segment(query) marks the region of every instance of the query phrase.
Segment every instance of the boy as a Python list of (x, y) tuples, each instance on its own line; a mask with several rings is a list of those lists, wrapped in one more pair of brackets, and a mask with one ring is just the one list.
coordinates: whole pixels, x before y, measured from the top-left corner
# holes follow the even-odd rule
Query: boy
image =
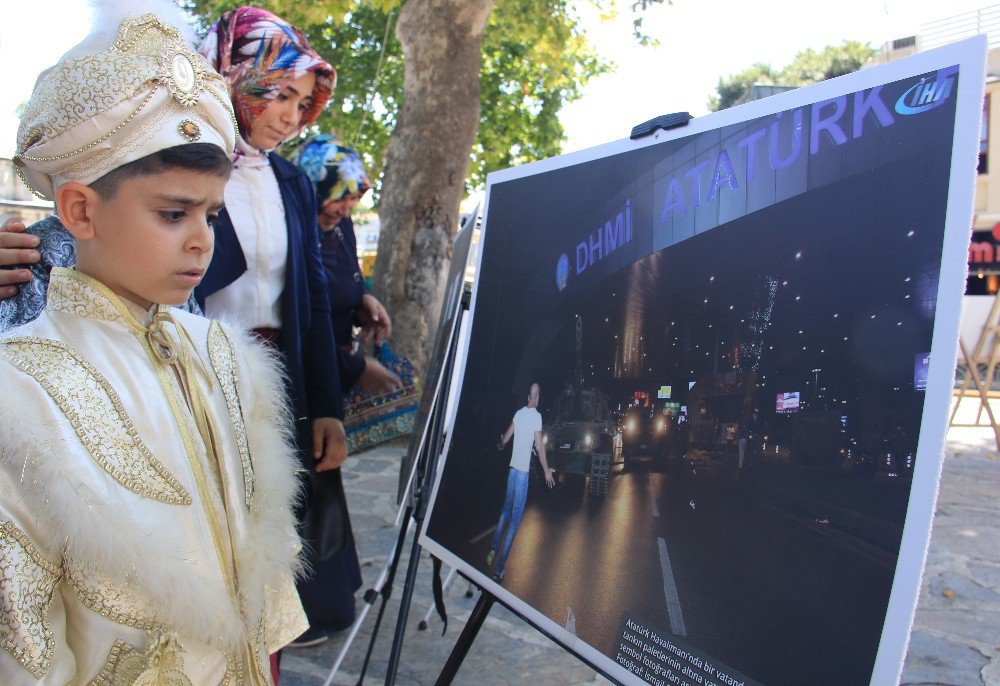
[(39, 318), (0, 337), (0, 563), (0, 684), (83, 684), (271, 685), (267, 655), (301, 633), (306, 625), (293, 585), (299, 547), (291, 512), (296, 491), (294, 460), (277, 361), (259, 344), (219, 323), (173, 309), (186, 301), (212, 258), (212, 219), (220, 210), (237, 131), (225, 84), (170, 23), (150, 14), (103, 26), (39, 78), (19, 128), (16, 164), (27, 184), (56, 202), (59, 217), (77, 242), (77, 268), (52, 270), (45, 309)]

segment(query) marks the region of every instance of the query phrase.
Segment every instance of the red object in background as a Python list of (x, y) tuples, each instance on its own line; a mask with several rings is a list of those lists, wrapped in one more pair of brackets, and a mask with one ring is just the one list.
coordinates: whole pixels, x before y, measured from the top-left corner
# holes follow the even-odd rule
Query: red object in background
[(279, 686), (279, 651), (270, 655), (270, 665), (274, 686)]
[(650, 407), (650, 397), (648, 392), (636, 391), (634, 394), (633, 406), (638, 407)]

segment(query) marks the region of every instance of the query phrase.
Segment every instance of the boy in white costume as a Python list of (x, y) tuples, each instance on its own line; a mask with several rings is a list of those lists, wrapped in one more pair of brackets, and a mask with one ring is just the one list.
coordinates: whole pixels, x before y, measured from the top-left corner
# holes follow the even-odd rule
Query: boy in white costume
[(158, 13), (98, 24), (98, 30), (39, 78), (19, 128), (16, 164), (23, 179), (41, 195), (54, 199), (62, 221), (77, 240), (78, 267), (53, 271), (44, 314), (0, 339), (0, 685), (271, 685), (268, 656), (307, 628), (293, 585), (299, 550), (292, 511), (297, 485), (278, 361), (260, 343), (226, 325), (177, 310), (203, 275), (213, 252), (212, 217), (220, 211), (237, 130), (225, 83), (185, 41), (179, 10), (169, 23)]

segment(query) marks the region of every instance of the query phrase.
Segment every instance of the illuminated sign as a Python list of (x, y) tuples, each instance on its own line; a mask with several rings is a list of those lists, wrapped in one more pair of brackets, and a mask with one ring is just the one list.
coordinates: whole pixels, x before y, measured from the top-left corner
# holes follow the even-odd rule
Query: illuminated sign
[(657, 399), (669, 399), (671, 396), (671, 386), (667, 385), (663, 386), (660, 386), (657, 392)]
[(800, 392), (790, 392), (786, 393), (781, 393), (777, 394), (776, 407), (776, 412), (780, 414), (793, 413), (799, 411), (800, 396)]
[(972, 269), (982, 272), (995, 273), (1000, 266), (1000, 222), (993, 226), (991, 231), (974, 231), (968, 251), (968, 263)]
[(913, 383), (915, 391), (926, 391), (927, 383), (927, 378), (930, 353), (922, 353), (915, 356), (914, 365), (914, 379)]

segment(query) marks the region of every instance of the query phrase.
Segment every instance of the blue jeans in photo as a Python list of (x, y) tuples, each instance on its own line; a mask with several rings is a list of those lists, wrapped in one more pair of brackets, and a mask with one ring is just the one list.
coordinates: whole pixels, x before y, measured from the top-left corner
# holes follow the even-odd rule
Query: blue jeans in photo
[(498, 549), (505, 525), (507, 526), (507, 533), (495, 562), (494, 571), (498, 574), (503, 573), (508, 556), (519, 526), (525, 505), (528, 486), (529, 472), (509, 468), (506, 493), (503, 507), (491, 547), (494, 551)]

